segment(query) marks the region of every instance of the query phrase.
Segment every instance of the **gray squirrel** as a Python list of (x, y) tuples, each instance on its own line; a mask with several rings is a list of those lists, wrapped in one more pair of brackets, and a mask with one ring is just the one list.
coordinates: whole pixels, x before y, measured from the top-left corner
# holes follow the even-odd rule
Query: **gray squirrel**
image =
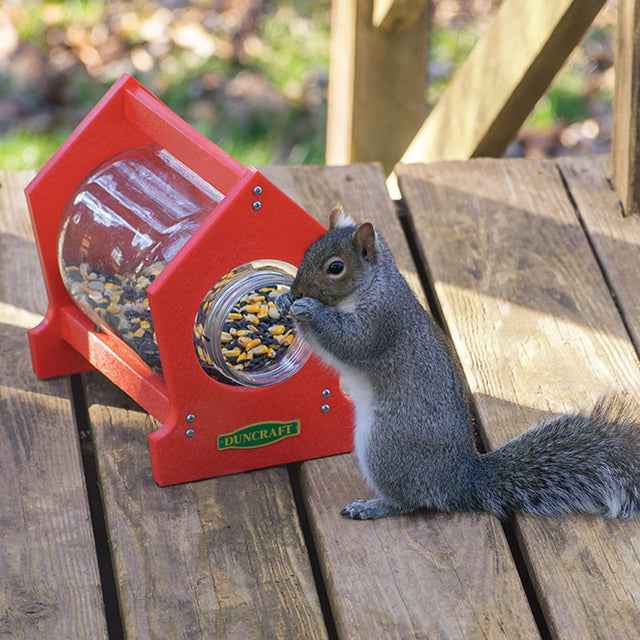
[(589, 414), (561, 414), (531, 428), (496, 450), (479, 454), (472, 438), (472, 415), (460, 367), (444, 333), (418, 301), (397, 268), (385, 242), (369, 221), (358, 225), (338, 207), (331, 212), (330, 229), (307, 249), (289, 292), (279, 302), (293, 317), (303, 338), (322, 359), (342, 375), (355, 406), (354, 448), (361, 471), (376, 497), (352, 502), (340, 512), (351, 519), (369, 519), (402, 514), (421, 508), (448, 511), (485, 510), (503, 518), (512, 511), (546, 515), (582, 512), (611, 517), (630, 517), (640, 510), (640, 419), (629, 401), (617, 396), (603, 397)]

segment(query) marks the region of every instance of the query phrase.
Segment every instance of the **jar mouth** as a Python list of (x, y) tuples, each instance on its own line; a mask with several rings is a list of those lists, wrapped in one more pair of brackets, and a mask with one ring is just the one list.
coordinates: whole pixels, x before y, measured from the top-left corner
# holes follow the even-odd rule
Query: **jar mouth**
[(226, 274), (212, 287), (203, 300), (196, 317), (194, 328), (194, 345), (199, 362), (206, 373), (223, 381), (250, 387), (269, 386), (284, 381), (298, 371), (307, 362), (310, 352), (298, 335), (290, 317), (282, 313), (275, 303), (277, 297), (289, 289), (297, 271), (292, 265), (279, 261), (255, 261), (242, 265)]

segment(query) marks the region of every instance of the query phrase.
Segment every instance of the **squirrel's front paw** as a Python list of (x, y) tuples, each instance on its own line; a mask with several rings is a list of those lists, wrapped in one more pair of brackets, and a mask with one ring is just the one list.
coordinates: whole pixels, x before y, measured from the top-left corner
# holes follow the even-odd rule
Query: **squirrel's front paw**
[(282, 314), (287, 315), (293, 302), (293, 298), (289, 290), (287, 290), (278, 296), (275, 301), (275, 304)]
[(368, 500), (358, 500), (348, 505), (340, 512), (342, 516), (360, 520), (365, 519), (375, 519), (405, 513), (407, 510), (393, 505), (380, 498), (376, 498)]
[(312, 315), (316, 310), (322, 307), (322, 303), (317, 299), (308, 297), (302, 297), (294, 300), (289, 309), (289, 314), (295, 318)]

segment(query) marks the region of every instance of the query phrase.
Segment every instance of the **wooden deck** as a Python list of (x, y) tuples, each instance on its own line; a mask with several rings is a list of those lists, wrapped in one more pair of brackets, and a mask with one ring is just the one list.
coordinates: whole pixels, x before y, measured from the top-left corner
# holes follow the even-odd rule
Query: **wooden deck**
[[(25, 329), (37, 324), (47, 304), (22, 190), (31, 174), (0, 174), (0, 429), (0, 638), (22, 639), (145, 638), (163, 639), (450, 638), (637, 638), (640, 625), (640, 522), (574, 516), (556, 519), (517, 516), (503, 524), (492, 516), (424, 513), (372, 522), (353, 522), (338, 516), (343, 505), (368, 493), (349, 454), (162, 489), (152, 481), (146, 436), (159, 425), (97, 372), (41, 382), (31, 372)], [(480, 430), (487, 447), (494, 448), (550, 412), (590, 406), (604, 390), (639, 391), (640, 372), (636, 348), (640, 341), (640, 217), (623, 218), (603, 158), (550, 161), (487, 160), (403, 166), (397, 171), (403, 199), (397, 208), (387, 197), (379, 166), (268, 168), (263, 172), (322, 221), (339, 200), (356, 217), (372, 219), (381, 229), (411, 283), (444, 322), (456, 345), (476, 404)]]

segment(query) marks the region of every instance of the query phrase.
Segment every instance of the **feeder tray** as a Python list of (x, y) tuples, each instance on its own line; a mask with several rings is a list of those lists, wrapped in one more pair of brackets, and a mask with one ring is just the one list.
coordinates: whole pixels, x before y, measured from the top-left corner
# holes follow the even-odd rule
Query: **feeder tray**
[[(153, 478), (162, 486), (351, 451), (353, 408), (341, 391), (339, 377), (306, 351), (289, 319), (278, 316), (276, 297), (293, 279), (292, 273), (309, 245), (326, 230), (254, 168), (246, 168), (184, 122), (129, 75), (124, 75), (107, 93), (25, 190), (49, 299), (45, 320), (29, 332), (33, 369), (41, 379), (98, 369), (163, 425), (148, 437)], [(112, 207), (124, 212), (122, 225), (88, 228)], [(131, 232), (140, 263), (118, 274), (124, 255), (133, 247), (126, 233)], [(127, 174), (134, 189), (133, 204), (113, 182)], [(163, 201), (164, 188), (181, 196), (174, 202)], [(231, 338), (251, 348), (239, 357)], [(165, 216), (179, 219), (163, 236)], [(155, 238), (155, 244), (137, 246), (138, 238)], [(237, 315), (245, 319), (234, 326)]]

